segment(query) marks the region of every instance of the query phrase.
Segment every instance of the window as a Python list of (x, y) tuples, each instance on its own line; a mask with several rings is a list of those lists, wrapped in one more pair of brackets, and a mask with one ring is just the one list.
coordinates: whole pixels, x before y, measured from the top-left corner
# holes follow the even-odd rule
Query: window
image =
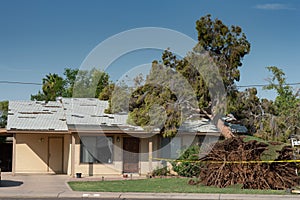
[(180, 155), (182, 148), (181, 141), (181, 137), (167, 138), (163, 138), (162, 136), (161, 143), (161, 156), (164, 158), (168, 158), (177, 159)]
[(99, 136), (85, 136), (81, 137), (80, 160), (81, 163), (112, 163), (113, 159), (113, 137)]

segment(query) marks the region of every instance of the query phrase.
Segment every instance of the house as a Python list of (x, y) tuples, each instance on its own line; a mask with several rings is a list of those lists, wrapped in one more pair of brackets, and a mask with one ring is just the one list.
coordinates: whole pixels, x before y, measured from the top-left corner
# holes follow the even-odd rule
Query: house
[(145, 131), (142, 127), (129, 125), (127, 122), (128, 115), (123, 113), (117, 114), (107, 114), (103, 112), (108, 106), (108, 102), (90, 98), (64, 98), (57, 102), (25, 101), (9, 101), (9, 107), (7, 133), (12, 136), (12, 174), (18, 173), (67, 174), (73, 176), (77, 173), (82, 173), (83, 176), (104, 175), (118, 175), (130, 173), (134, 174), (143, 175), (162, 165), (161, 158), (177, 158), (179, 151), (184, 148), (196, 143), (211, 142), (218, 140), (220, 134), (216, 127), (207, 120), (187, 121), (180, 127), (177, 135), (173, 138), (164, 138), (159, 134), (159, 130), (149, 132)]

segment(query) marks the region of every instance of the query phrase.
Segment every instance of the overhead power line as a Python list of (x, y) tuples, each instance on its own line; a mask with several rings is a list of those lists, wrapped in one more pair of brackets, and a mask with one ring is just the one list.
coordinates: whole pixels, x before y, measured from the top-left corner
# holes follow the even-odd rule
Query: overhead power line
[(27, 82), (13, 81), (1, 81), (0, 79), (0, 84), (14, 84), (29, 85), (37, 85), (41, 86), (42, 84), (41, 83)]
[[(30, 85), (39, 85), (39, 86), (43, 85), (42, 83), (30, 82), (13, 81), (0, 80), (0, 84), (13, 84)], [(239, 88), (243, 88), (256, 87), (262, 87), (270, 85), (268, 84), (250, 84), (248, 85), (238, 85), (235, 87)], [(286, 85), (292, 86), (295, 85), (300, 85), (300, 82), (297, 82), (293, 83), (288, 83), (283, 85)]]
[[(237, 88), (241, 88), (256, 87), (262, 87), (270, 85), (268, 84), (251, 84), (249, 85), (242, 85), (236, 86)], [(291, 86), (296, 85), (300, 85), (300, 82), (295, 82), (297, 83), (290, 83), (282, 84), (286, 86), (288, 85)], [(279, 84), (274, 84), (277, 85)]]

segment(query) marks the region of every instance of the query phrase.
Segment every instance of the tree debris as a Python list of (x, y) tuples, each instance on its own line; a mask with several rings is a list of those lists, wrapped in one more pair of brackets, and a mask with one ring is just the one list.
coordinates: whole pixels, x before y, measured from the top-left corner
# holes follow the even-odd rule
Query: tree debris
[[(216, 186), (222, 188), (237, 184), (242, 184), (244, 189), (273, 189), (277, 190), (291, 188), (297, 185), (299, 178), (296, 173), (297, 164), (293, 162), (277, 162), (265, 163), (259, 162), (264, 151), (268, 149), (268, 144), (253, 140), (246, 142), (244, 142), (242, 137), (235, 137), (218, 143), (214, 146), (209, 154), (200, 160), (207, 162), (201, 170), (199, 183), (209, 186)], [(293, 160), (293, 148), (286, 146), (279, 151), (278, 150), (279, 155), (276, 160)], [(245, 161), (259, 161), (257, 162), (243, 162)], [(195, 182), (190, 182), (190, 184), (195, 184)]]

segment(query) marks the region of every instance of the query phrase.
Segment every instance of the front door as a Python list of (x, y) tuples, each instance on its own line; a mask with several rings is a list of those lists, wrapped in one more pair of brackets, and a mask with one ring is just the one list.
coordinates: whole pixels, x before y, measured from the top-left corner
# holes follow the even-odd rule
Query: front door
[(139, 140), (138, 138), (130, 137), (124, 137), (123, 140), (123, 173), (138, 173), (139, 171)]
[(49, 161), (48, 159), (49, 172), (59, 173), (63, 173), (63, 137), (49, 137)]

